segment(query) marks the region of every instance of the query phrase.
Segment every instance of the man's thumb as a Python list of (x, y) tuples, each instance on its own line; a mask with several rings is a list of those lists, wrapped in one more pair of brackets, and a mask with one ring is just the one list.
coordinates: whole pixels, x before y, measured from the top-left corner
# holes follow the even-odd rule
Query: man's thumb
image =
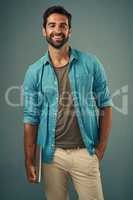
[(32, 166), (31, 169), (31, 174), (34, 180), (36, 179), (36, 171), (34, 166)]

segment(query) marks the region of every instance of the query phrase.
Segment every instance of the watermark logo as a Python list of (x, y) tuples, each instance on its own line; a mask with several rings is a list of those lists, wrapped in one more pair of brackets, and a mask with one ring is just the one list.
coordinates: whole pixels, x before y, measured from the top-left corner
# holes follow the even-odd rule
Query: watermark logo
[[(113, 92), (111, 96), (112, 100), (112, 105), (113, 109), (124, 115), (128, 115), (128, 85), (125, 85), (118, 89)], [(11, 107), (22, 107), (24, 103), (23, 92), (23, 87), (21, 86), (12, 86), (8, 88), (7, 89), (5, 92), (4, 98), (7, 105)], [(77, 98), (77, 101), (74, 102), (76, 102), (80, 101), (82, 105), (81, 104), (82, 108), (86, 110), (87, 105), (88, 106), (93, 107), (94, 105), (90, 103), (96, 99), (90, 94), (92, 93), (84, 94), (86, 93), (80, 94), (79, 94), (76, 92), (73, 96), (73, 98)], [(43, 95), (41, 96), (36, 93), (34, 94), (32, 93), (28, 95), (27, 100), (29, 104), (29, 105), (33, 106), (33, 108), (37, 106), (43, 102)], [(67, 104), (70, 99), (70, 101), (72, 100), (70, 97), (70, 96), (67, 91), (66, 93), (64, 92), (60, 98), (60, 102), (62, 106), (68, 106), (64, 103), (67, 102)], [(47, 91), (49, 91), (49, 95), (50, 94), (54, 93), (55, 90), (51, 88), (47, 88)], [(19, 96), (19, 100), (17, 103), (15, 98), (12, 98), (13, 94)], [(39, 102), (37, 101), (34, 102), (32, 99), (38, 98), (36, 97), (39, 96)], [(98, 99), (100, 99), (100, 96), (104, 93), (98, 94)], [(55, 102), (54, 101), (52, 106), (55, 106)], [(119, 99), (119, 105), (115, 105), (118, 104)], [(37, 104), (37, 105), (34, 104), (38, 103)], [(77, 106), (79, 105), (74, 105)]]
[(119, 97), (121, 100), (121, 106), (120, 107), (116, 106), (113, 102), (113, 108), (119, 112), (120, 113), (125, 114), (123, 115), (128, 115), (128, 85), (126, 85), (122, 87), (121, 88), (116, 90), (112, 95), (112, 100)]

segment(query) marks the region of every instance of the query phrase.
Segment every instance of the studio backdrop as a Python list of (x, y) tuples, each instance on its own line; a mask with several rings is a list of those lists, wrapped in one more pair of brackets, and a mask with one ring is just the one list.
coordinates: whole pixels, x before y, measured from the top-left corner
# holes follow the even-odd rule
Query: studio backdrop
[[(96, 55), (104, 65), (107, 75), (113, 101), (113, 123), (106, 152), (101, 164), (101, 173), (105, 200), (129, 200), (133, 199), (133, 192), (132, 188), (133, 178), (133, 163), (132, 148), (133, 134), (132, 125), (133, 113), (130, 99), (132, 98), (131, 87), (133, 70), (132, 63), (132, 54), (133, 50), (132, 45), (133, 25), (132, 20), (133, 16), (132, 12), (133, 8), (133, 3), (129, 0), (62, 0), (56, 1), (36, 0), (11, 0), (1, 0), (0, 3), (0, 74), (0, 104), (1, 108), (0, 117), (0, 200), (35, 200), (44, 199), (44, 195), (42, 191), (42, 184), (37, 185), (28, 183), (26, 179), (24, 164), (23, 137), (23, 112), (22, 85), (25, 73), (29, 65), (33, 63), (38, 59), (44, 55), (47, 48), (47, 44), (41, 33), (42, 15), (45, 9), (52, 5), (59, 4), (63, 6), (71, 12), (73, 17), (72, 22), (72, 35), (70, 41), (71, 46), (85, 52), (89, 52)], [(68, 186), (71, 200), (78, 199), (70, 179)]]

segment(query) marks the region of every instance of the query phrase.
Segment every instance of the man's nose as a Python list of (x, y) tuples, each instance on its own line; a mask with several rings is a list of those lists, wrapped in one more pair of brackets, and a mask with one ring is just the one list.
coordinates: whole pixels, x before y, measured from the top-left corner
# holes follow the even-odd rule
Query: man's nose
[(55, 29), (56, 34), (57, 33), (61, 33), (61, 27), (60, 26), (56, 26)]

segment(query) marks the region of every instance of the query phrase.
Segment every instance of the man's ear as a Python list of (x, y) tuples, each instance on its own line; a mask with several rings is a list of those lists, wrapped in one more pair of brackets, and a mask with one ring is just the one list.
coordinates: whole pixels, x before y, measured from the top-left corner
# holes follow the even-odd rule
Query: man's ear
[(42, 34), (45, 38), (46, 36), (46, 32), (44, 27), (42, 25)]
[(71, 27), (69, 30), (69, 37), (71, 37), (72, 31)]

